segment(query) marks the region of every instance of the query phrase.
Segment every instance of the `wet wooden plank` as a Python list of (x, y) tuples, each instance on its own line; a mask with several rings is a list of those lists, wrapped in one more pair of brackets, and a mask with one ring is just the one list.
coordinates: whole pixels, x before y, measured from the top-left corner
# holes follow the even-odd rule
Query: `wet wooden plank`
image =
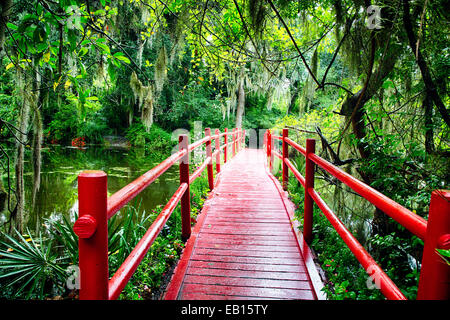
[(183, 298), (184, 293), (190, 293), (213, 294), (230, 297), (237, 296), (247, 297), (257, 299), (261, 298), (280, 299), (292, 299), (313, 300), (314, 296), (310, 290), (305, 290), (270, 288), (264, 288), (240, 286), (224, 286), (214, 285), (194, 284), (186, 283), (180, 297)]
[(265, 158), (262, 150), (251, 150), (245, 149), (223, 167), (217, 183), (201, 214), (198, 229), (192, 236), (196, 239), (187, 243), (187, 255), (182, 254), (183, 267), (176, 270), (178, 280), (181, 276), (177, 273), (183, 273), (183, 278), (177, 290), (177, 299), (315, 299), (310, 279), (283, 200), (278, 189), (268, 175), (264, 164)]
[(250, 278), (235, 277), (223, 276), (208, 276), (192, 275), (188, 274), (185, 278), (184, 283), (195, 284), (216, 285), (225, 286), (236, 286), (258, 288), (267, 288), (290, 289), (307, 290), (311, 288), (307, 280), (303, 281), (297, 280), (290, 280)]
[(301, 260), (297, 260), (291, 259), (292, 260), (287, 260), (283, 258), (275, 257), (277, 258), (259, 257), (241, 257), (240, 256), (238, 260), (235, 256), (211, 255), (204, 255), (194, 252), (191, 257), (191, 260), (215, 261), (220, 262), (235, 262), (251, 264), (271, 264), (276, 265), (280, 264), (287, 265), (299, 265), (303, 262)]
[[(256, 264), (252, 263), (246, 264), (247, 263), (229, 262), (206, 261), (202, 260), (191, 260), (190, 267), (192, 268), (215, 269), (233, 270), (254, 271), (279, 272), (303, 273), (307, 272), (305, 268), (301, 265), (275, 264)], [(307, 279), (306, 274), (304, 278), (299, 278), (300, 280)]]
[(288, 280), (307, 281), (308, 279), (306, 272), (289, 272), (285, 271), (281, 272), (280, 268), (273, 271), (260, 271), (252, 270), (230, 269), (201, 268), (189, 267), (186, 274), (208, 276), (214, 277), (219, 276), (234, 277), (246, 279), (251, 278), (262, 280), (261, 281), (269, 279), (276, 280)]

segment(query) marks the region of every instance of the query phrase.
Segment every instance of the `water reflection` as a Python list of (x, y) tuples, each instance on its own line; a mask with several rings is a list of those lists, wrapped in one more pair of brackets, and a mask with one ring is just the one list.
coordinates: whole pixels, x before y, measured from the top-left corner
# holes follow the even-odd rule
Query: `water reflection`
[[(42, 225), (44, 218), (58, 219), (62, 214), (73, 219), (73, 214), (77, 209), (77, 175), (84, 170), (104, 170), (108, 176), (108, 195), (112, 194), (152, 168), (162, 160), (162, 155), (147, 155), (143, 149), (108, 148), (97, 146), (91, 146), (82, 150), (71, 147), (52, 146), (42, 150), (41, 183), (33, 205), (32, 199), (33, 177), (31, 163), (25, 163), (25, 188), (26, 204), (25, 225), (32, 230), (38, 230)], [(178, 187), (178, 168), (175, 166), (170, 169), (133, 200), (132, 203), (140, 203), (142, 209), (149, 213), (156, 205), (165, 204)]]

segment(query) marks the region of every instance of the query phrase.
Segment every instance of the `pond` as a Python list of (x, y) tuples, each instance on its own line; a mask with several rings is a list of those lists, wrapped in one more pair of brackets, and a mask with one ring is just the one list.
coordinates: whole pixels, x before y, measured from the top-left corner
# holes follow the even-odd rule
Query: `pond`
[[(99, 146), (89, 146), (83, 149), (51, 145), (42, 150), (40, 185), (33, 202), (33, 173), (29, 155), (26, 155), (25, 172), (24, 176), (26, 209), (24, 220), (25, 227), (37, 231), (41, 228), (45, 218), (58, 219), (64, 215), (73, 221), (74, 215), (77, 210), (77, 175), (84, 170), (102, 170), (108, 174), (108, 197), (152, 168), (163, 160), (163, 156), (147, 155), (144, 149), (130, 148), (110, 148)], [(158, 205), (166, 203), (179, 186), (178, 166), (174, 165), (134, 199), (129, 203), (136, 206), (140, 204), (140, 209), (149, 212)], [(3, 213), (2, 221), (10, 215)], [(6, 182), (4, 177), (4, 186)]]

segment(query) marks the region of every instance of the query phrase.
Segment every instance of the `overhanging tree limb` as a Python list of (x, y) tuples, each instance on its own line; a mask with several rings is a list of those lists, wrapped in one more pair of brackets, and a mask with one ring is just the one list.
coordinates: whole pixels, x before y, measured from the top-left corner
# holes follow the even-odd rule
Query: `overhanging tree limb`
[(240, 18), (243, 24), (244, 29), (252, 44), (260, 60), (263, 65), (272, 76), (276, 77), (276, 76), (270, 68), (269, 69), (265, 62), (265, 61), (260, 54), (256, 45), (256, 44), (251, 36), (244, 18), (236, 1), (237, 0), (233, 0), (234, 4), (236, 8)]
[(314, 74), (306, 61), (305, 57), (303, 55), (287, 25), (277, 9), (271, 0), (267, 0), (270, 5), (272, 9), (276, 14), (278, 18), (283, 25), (290, 38), (300, 57), (312, 78), (315, 83), (320, 87), (320, 82), (319, 82)]
[(446, 124), (450, 127), (450, 116), (446, 108), (439, 95), (435, 84), (431, 76), (431, 73), (419, 47), (416, 48), (417, 40), (413, 30), (413, 27), (410, 16), (410, 9), (408, 0), (403, 0), (403, 22), (408, 38), (410, 47), (416, 59), (416, 63), (418, 64), (426, 90), (427, 94), (433, 101)]

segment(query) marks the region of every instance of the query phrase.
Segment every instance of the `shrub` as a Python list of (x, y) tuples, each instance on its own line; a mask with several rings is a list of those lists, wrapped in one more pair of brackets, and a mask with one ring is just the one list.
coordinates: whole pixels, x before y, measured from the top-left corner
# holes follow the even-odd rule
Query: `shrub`
[(138, 119), (129, 128), (126, 133), (126, 137), (132, 146), (139, 147), (143, 147), (153, 153), (159, 153), (163, 155), (169, 154), (176, 142), (171, 141), (171, 135), (156, 125), (154, 123), (149, 130), (148, 132), (142, 123)]

